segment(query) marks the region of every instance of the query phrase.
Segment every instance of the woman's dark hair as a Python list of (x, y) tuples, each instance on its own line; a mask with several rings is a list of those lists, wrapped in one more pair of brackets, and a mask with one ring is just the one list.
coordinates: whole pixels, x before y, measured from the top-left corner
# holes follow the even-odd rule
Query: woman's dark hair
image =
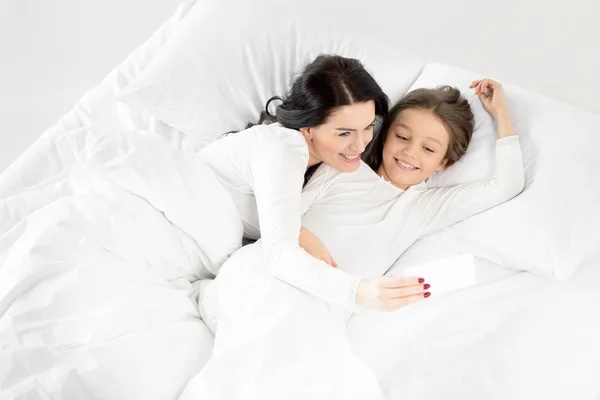
[[(373, 100), (375, 104), (375, 113), (379, 116), (386, 116), (390, 104), (388, 98), (374, 79), (365, 69), (359, 60), (340, 56), (323, 54), (319, 56), (311, 63), (306, 66), (302, 72), (295, 80), (290, 91), (285, 98), (273, 97), (267, 102), (262, 118), (274, 122), (278, 122), (284, 127), (297, 130), (304, 127), (313, 127), (324, 123), (333, 111), (339, 107)], [(270, 114), (268, 108), (270, 102), (277, 99), (281, 100), (281, 104), (277, 106), (275, 114)]]
[(468, 101), (462, 96), (459, 90), (450, 86), (440, 86), (434, 89), (417, 89), (410, 92), (394, 105), (383, 122), (379, 132), (369, 145), (363, 155), (363, 159), (375, 172), (381, 165), (384, 145), (391, 126), (402, 111), (416, 108), (430, 110), (443, 123), (450, 134), (450, 139), (448, 149), (444, 158), (447, 160), (446, 167), (453, 165), (464, 155), (470, 142), (474, 128), (474, 117)]
[[(335, 55), (322, 54), (304, 68), (302, 72), (294, 81), (291, 89), (284, 98), (275, 96), (268, 100), (257, 124), (277, 122), (286, 128), (297, 129), (322, 125), (332, 113), (339, 107), (370, 101), (374, 101), (376, 115), (380, 117), (387, 115), (389, 104), (388, 98), (374, 79), (365, 69), (363, 65), (359, 60)], [(315, 165), (307, 170), (305, 177), (305, 184), (310, 178), (319, 165)], [(278, 99), (282, 103), (276, 106), (275, 115), (269, 112), (270, 103)], [(256, 124), (248, 124), (247, 128)]]

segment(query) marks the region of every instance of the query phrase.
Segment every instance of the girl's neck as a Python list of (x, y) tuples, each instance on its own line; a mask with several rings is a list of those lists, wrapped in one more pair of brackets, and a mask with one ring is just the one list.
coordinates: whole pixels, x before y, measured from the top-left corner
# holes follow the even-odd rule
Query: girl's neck
[(390, 183), (394, 186), (404, 191), (406, 190), (411, 186), (403, 185), (399, 185), (395, 183), (390, 179), (385, 170), (382, 163), (382, 165), (376, 170), (377, 175), (381, 176), (385, 181)]

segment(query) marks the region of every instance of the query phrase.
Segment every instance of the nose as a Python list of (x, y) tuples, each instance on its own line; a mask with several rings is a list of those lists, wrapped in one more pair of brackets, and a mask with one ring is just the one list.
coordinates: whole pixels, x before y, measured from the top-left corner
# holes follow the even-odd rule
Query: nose
[(402, 153), (407, 156), (411, 158), (414, 158), (416, 147), (414, 144), (415, 143), (411, 141), (411, 142), (406, 143), (404, 147), (402, 149)]
[(362, 135), (355, 135), (357, 136), (355, 140), (351, 143), (350, 148), (351, 152), (361, 153), (365, 150), (368, 143)]

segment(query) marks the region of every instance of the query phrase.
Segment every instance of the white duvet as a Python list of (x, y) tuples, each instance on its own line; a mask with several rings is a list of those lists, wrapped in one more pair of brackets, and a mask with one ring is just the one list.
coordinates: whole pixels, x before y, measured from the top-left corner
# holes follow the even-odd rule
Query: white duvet
[[(85, 132), (78, 136), (65, 136), (61, 145), (78, 147), (69, 172), (50, 182), (21, 191), (2, 201), (4, 215), (0, 245), (0, 399), (76, 399), (99, 398), (122, 399), (158, 399), (175, 398), (187, 382), (205, 363), (212, 336), (199, 319), (191, 282), (210, 275), (241, 244), (242, 228), (236, 209), (209, 169), (203, 166), (198, 156), (174, 151), (165, 139), (140, 132), (115, 132), (97, 135)], [(74, 137), (86, 138), (83, 143), (64, 143)]]
[(205, 281), (200, 296), (201, 315), (216, 335), (212, 357), (203, 369), (191, 380), (180, 399), (399, 399), (422, 400), (475, 399), (584, 399), (595, 400), (600, 393), (600, 319), (598, 315), (600, 272), (595, 265), (589, 265), (568, 282), (552, 283), (528, 273), (519, 273), (494, 279), (489, 265), (479, 263), (481, 283), (473, 287), (431, 298), (392, 313), (365, 310), (352, 316), (347, 323), (346, 315), (315, 298), (269, 276), (258, 243), (241, 250), (227, 261), (214, 281)]
[[(210, 326), (219, 328), (212, 359), (208, 362), (214, 338), (200, 318), (195, 296), (198, 279), (208, 277), (239, 245), (242, 229), (235, 209), (196, 156), (173, 150), (165, 139), (140, 132), (96, 132), (83, 128), (54, 141), (70, 167), (51, 180), (16, 191), (2, 199), (2, 222), (0, 236), (0, 399), (176, 399), (188, 385), (182, 398), (375, 398), (427, 400), (468, 399), (596, 399), (600, 391), (600, 290), (600, 265), (594, 259), (567, 282), (551, 282), (524, 272), (482, 281), (477, 286), (428, 300), (394, 313), (361, 312), (344, 325), (345, 316), (316, 299), (270, 277), (261, 267), (259, 245), (245, 247), (226, 263), (214, 283), (205, 283), (202, 293), (202, 314)], [(443, 253), (424, 242), (409, 250), (417, 261)], [(490, 272), (490, 266), (479, 261), (478, 274)]]
[(200, 294), (200, 306), (202, 317), (216, 334), (212, 357), (200, 373), (190, 381), (180, 400), (205, 399), (307, 399), (322, 400), (382, 399), (382, 393), (376, 377), (365, 361), (355, 356), (346, 337), (345, 326), (348, 314), (329, 305), (319, 299), (272, 277), (267, 270), (260, 241), (235, 253), (223, 266), (214, 282), (205, 284)]

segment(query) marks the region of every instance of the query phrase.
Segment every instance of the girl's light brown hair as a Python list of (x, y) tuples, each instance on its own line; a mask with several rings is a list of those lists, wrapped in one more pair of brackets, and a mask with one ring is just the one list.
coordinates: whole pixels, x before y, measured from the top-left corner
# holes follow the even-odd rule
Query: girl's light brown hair
[(450, 139), (448, 149), (444, 158), (447, 160), (445, 167), (449, 167), (459, 160), (465, 153), (470, 142), (474, 128), (474, 117), (468, 102), (461, 94), (459, 90), (450, 86), (441, 86), (434, 89), (417, 89), (410, 92), (393, 106), (383, 122), (380, 130), (363, 155), (363, 160), (375, 171), (379, 168), (382, 162), (383, 149), (390, 127), (402, 111), (414, 108), (430, 110), (445, 126), (450, 135)]

